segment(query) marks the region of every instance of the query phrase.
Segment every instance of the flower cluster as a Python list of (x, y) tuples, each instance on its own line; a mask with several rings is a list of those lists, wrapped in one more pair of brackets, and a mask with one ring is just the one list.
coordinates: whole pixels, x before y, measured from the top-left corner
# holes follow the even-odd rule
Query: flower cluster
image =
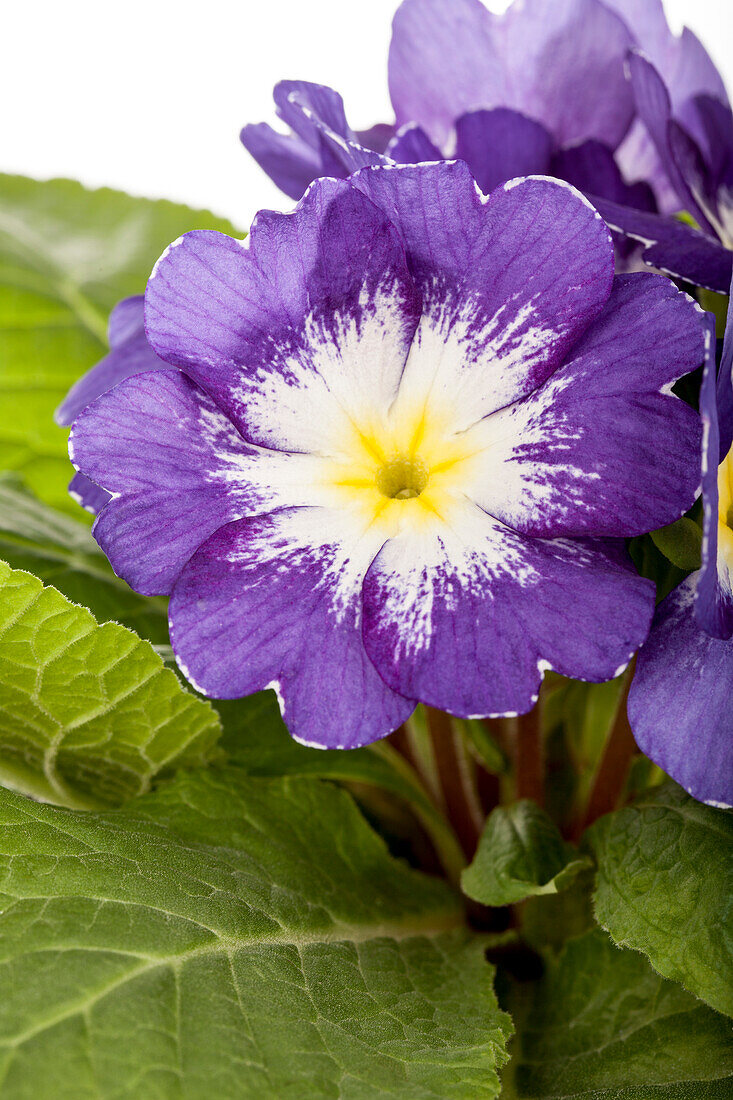
[[(245, 127), (242, 142), (297, 206), (288, 214), (260, 212), (245, 242), (207, 231), (186, 234), (161, 257), (142, 297), (121, 303), (110, 318), (110, 354), (75, 386), (58, 412), (71, 431), (72, 490), (97, 516), (94, 533), (117, 573), (142, 593), (170, 595), (170, 637), (182, 670), (203, 693), (229, 699), (274, 686), (291, 734), (310, 745), (347, 748), (374, 741), (400, 726), (419, 701), (463, 717), (521, 714), (533, 707), (545, 669), (597, 683), (618, 675), (641, 647), (628, 712), (640, 746), (699, 799), (733, 803), (733, 454), (733, 323), (716, 377), (715, 334), (699, 306), (660, 271), (727, 293), (733, 260), (733, 117), (719, 75), (694, 35), (670, 33), (659, 0), (519, 0), (500, 18), (476, 0), (404, 0), (395, 18), (388, 73), (396, 124), (355, 133), (335, 90), (294, 80), (277, 85), (275, 101), (286, 135), (264, 124)], [(702, 481), (705, 523), (702, 567), (654, 611), (655, 586), (633, 567), (624, 541), (672, 523), (694, 505)], [(699, 413), (671, 388), (705, 362)]]

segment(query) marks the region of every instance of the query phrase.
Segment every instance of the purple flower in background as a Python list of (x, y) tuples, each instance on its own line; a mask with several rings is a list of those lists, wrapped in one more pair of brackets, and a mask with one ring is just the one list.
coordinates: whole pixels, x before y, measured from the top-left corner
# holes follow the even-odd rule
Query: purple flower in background
[(636, 673), (629, 696), (629, 720), (639, 747), (694, 797), (716, 805), (733, 806), (733, 448), (733, 308), (729, 307), (728, 323), (716, 393), (713, 323), (708, 332), (709, 352), (705, 368), (700, 401), (704, 427), (702, 454), (704, 521), (702, 568), (684, 581), (658, 606), (649, 640), (639, 654)]
[(632, 52), (628, 65), (639, 118), (634, 134), (643, 133), (645, 144), (653, 148), (657, 167), (655, 171), (658, 193), (660, 177), (665, 181), (665, 207), (690, 212), (700, 229), (683, 224), (677, 219), (634, 210), (628, 202), (605, 193), (593, 201), (613, 228), (646, 245), (645, 261), (673, 275), (722, 293), (728, 292), (733, 271), (733, 114), (719, 76), (696, 39), (691, 34), (687, 40), (698, 68), (690, 60), (685, 75), (709, 76), (708, 84), (715, 84), (715, 95), (705, 91), (677, 104), (661, 74), (645, 56)]
[(602, 219), (574, 189), (552, 180), (518, 180), (484, 198), (461, 162), (359, 171), (350, 182), (318, 180), (290, 215), (262, 211), (245, 243), (208, 231), (184, 235), (158, 262), (146, 291), (146, 328), (155, 353), (178, 370), (135, 375), (98, 398), (75, 421), (69, 447), (76, 468), (112, 494), (93, 530), (118, 574), (143, 593), (170, 593), (171, 640), (182, 669), (202, 691), (233, 698), (273, 685), (292, 734), (311, 745), (351, 747), (373, 741), (399, 726), (419, 700), (462, 716), (513, 713), (531, 708), (545, 668), (589, 680), (608, 680), (624, 666), (646, 637), (653, 610), (653, 585), (635, 574), (619, 540), (669, 523), (693, 503), (699, 480), (700, 417), (670, 392), (672, 381), (694, 369), (703, 359), (703, 332), (697, 308), (665, 278), (644, 274), (615, 277), (611, 240)]
[[(683, 124), (700, 144), (705, 145), (709, 136), (697, 115), (695, 101), (698, 96), (711, 97), (726, 105), (728, 100), (722, 77), (698, 38), (686, 26), (679, 37), (674, 34), (667, 23), (662, 0), (602, 0), (606, 5), (620, 15), (634, 36), (636, 45), (655, 69), (667, 90), (669, 117)], [(653, 186), (660, 211), (666, 214), (684, 208), (666, 157), (658, 148), (655, 123), (649, 119), (643, 97), (637, 100), (638, 116), (617, 152), (618, 163), (627, 178), (646, 180)]]
[[(116, 305), (110, 314), (108, 332), (110, 351), (104, 358), (76, 382), (56, 411), (55, 417), (57, 424), (69, 426), (86, 406), (117, 383), (130, 376), (153, 370), (170, 369), (170, 365), (159, 359), (146, 340), (144, 329), (143, 296), (135, 296), (123, 300)], [(80, 473), (76, 473), (68, 488), (72, 496), (85, 508), (94, 514), (98, 513), (109, 498), (109, 494)]]
[(532, 174), (552, 174), (612, 201), (644, 210), (656, 211), (653, 193), (645, 183), (627, 185), (612, 154), (630, 126), (634, 101), (624, 71), (624, 58), (634, 40), (622, 20), (599, 0), (531, 0), (513, 4), (503, 16), (491, 15), (479, 0), (404, 0), (395, 17), (389, 60), (389, 81), (397, 128), (379, 127), (368, 134), (357, 134), (348, 126), (341, 97), (328, 87), (300, 82), (281, 82), (273, 92), (278, 113), (292, 133), (280, 134), (264, 123), (243, 128), (242, 141), (261, 166), (288, 195), (298, 199), (312, 179), (325, 175), (343, 178), (362, 167), (379, 163), (415, 163), (452, 158), (465, 160), (485, 194), (511, 178)]

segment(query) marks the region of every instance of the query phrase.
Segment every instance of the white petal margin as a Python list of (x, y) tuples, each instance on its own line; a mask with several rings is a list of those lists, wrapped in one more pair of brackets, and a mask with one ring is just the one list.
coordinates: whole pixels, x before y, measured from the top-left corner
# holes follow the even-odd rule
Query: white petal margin
[(653, 585), (639, 578), (619, 556), (592, 542), (526, 539), (491, 517), (466, 498), (456, 496), (417, 531), (402, 533), (385, 544), (367, 575), (364, 588), (365, 640), (368, 653), (388, 684), (397, 691), (460, 716), (495, 716), (527, 711), (534, 703), (544, 668), (577, 678), (598, 681), (610, 679), (626, 664), (647, 635), (653, 609)]
[(216, 532), (186, 565), (173, 591), (170, 607), (171, 640), (184, 673), (204, 692), (215, 697), (236, 698), (276, 685), (284, 718), (293, 737), (306, 744), (326, 748), (348, 748), (366, 744), (388, 734), (406, 719), (415, 705), (386, 686), (366, 654), (362, 638), (361, 583), (385, 536), (378, 525), (365, 525), (362, 513), (347, 509), (295, 508), (234, 522)]

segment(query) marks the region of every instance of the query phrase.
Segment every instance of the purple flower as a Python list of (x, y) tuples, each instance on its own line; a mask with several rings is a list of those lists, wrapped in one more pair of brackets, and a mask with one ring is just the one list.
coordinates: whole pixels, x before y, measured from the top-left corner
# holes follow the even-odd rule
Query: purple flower
[(733, 308), (729, 307), (728, 323), (717, 387), (715, 378), (714, 323), (709, 324), (707, 357), (700, 400), (704, 428), (702, 450), (702, 485), (704, 512), (702, 568), (686, 580), (658, 606), (649, 640), (640, 653), (629, 697), (629, 719), (639, 747), (694, 797), (715, 805), (733, 806), (733, 448)]
[[(711, 97), (727, 105), (727, 94), (720, 74), (703, 46), (694, 34), (686, 26), (679, 37), (674, 34), (667, 23), (662, 0), (604, 0), (605, 5), (619, 13), (633, 34), (637, 46), (656, 70), (669, 95), (669, 115), (685, 125), (696, 140), (704, 145), (707, 140), (706, 129), (697, 116), (695, 101), (699, 96)], [(653, 186), (660, 211), (671, 214), (683, 207), (674, 179), (670, 177), (666, 157), (659, 152), (653, 122), (650, 128), (644, 103), (637, 100), (639, 114), (617, 152), (617, 159), (627, 178), (647, 180)]]
[[(108, 332), (110, 351), (104, 358), (76, 382), (56, 411), (55, 418), (57, 423), (64, 426), (71, 424), (86, 406), (117, 383), (128, 377), (152, 370), (171, 369), (170, 365), (159, 359), (146, 340), (144, 329), (143, 296), (136, 296), (121, 300), (110, 313)], [(70, 494), (88, 511), (97, 514), (109, 499), (109, 494), (80, 473), (76, 473), (69, 486)]]
[(672, 199), (666, 204), (672, 208), (688, 210), (697, 222), (699, 230), (684, 224), (677, 219), (631, 209), (627, 201), (605, 194), (595, 204), (613, 228), (645, 244), (645, 261), (675, 276), (722, 293), (728, 292), (733, 271), (733, 114), (721, 84), (719, 95), (700, 94), (688, 99), (676, 113), (674, 99), (657, 69), (640, 53), (632, 53), (629, 60), (629, 71), (640, 120), (645, 126), (646, 141), (652, 145)]
[(490, 14), (479, 0), (404, 0), (395, 17), (389, 60), (389, 81), (397, 128), (382, 127), (359, 136), (348, 125), (340, 95), (325, 86), (289, 81), (276, 85), (274, 96), (278, 114), (292, 131), (281, 135), (265, 123), (243, 128), (242, 143), (283, 191), (298, 199), (311, 181), (320, 176), (344, 178), (364, 166), (380, 163), (417, 163), (455, 157), (465, 161), (485, 194), (509, 179), (530, 174), (553, 174), (611, 201), (655, 212), (654, 194), (645, 183), (627, 185), (612, 155), (633, 120), (633, 99), (624, 71), (624, 58), (634, 40), (623, 21), (599, 0), (534, 0), (513, 4), (503, 16)]
[(646, 637), (653, 610), (653, 585), (635, 574), (619, 540), (669, 523), (691, 505), (698, 487), (700, 418), (669, 389), (703, 359), (703, 331), (696, 307), (665, 278), (644, 274), (615, 277), (611, 240), (602, 219), (574, 189), (549, 179), (519, 180), (482, 197), (463, 163), (360, 170), (350, 181), (319, 180), (290, 215), (261, 212), (244, 243), (213, 232), (190, 232), (163, 254), (146, 291), (146, 330), (156, 354), (179, 370), (139, 374), (120, 383), (82, 412), (71, 431), (70, 452), (77, 468), (113, 495), (93, 529), (118, 574), (143, 593), (170, 593), (170, 636), (182, 669), (207, 695), (235, 698), (274, 685), (293, 736), (312, 745), (350, 747), (373, 741), (402, 723), (418, 699), (461, 716), (506, 714), (531, 708), (545, 668), (593, 681), (617, 674)]

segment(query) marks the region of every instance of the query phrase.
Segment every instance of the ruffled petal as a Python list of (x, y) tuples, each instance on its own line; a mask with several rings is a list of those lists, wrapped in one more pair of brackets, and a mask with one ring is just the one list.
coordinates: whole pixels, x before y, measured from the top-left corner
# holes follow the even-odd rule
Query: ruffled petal
[[(696, 120), (689, 117), (688, 109), (690, 101), (699, 94), (708, 94), (727, 102), (725, 88), (720, 74), (696, 36), (685, 27), (681, 36), (674, 35), (668, 25), (661, 0), (605, 0), (624, 20), (634, 35), (637, 44), (657, 70), (668, 90), (673, 114), (683, 122), (698, 141), (703, 140), (703, 135)], [(660, 210), (668, 214), (679, 208), (679, 200), (643, 121), (636, 120), (618, 151), (619, 164), (628, 178), (643, 178), (653, 185)]]
[(407, 269), (402, 240), (386, 218), (362, 193), (345, 183), (319, 179), (291, 214), (260, 212), (245, 245), (216, 232), (187, 233), (157, 263), (145, 294), (148, 338), (162, 357), (178, 366), (207, 390), (251, 442), (284, 450), (334, 453), (349, 419), (368, 417), (370, 411), (388, 407), (396, 392), (420, 312), (420, 301)]
[(544, 126), (520, 113), (506, 108), (468, 112), (456, 121), (456, 157), (467, 163), (480, 189), (487, 194), (506, 181), (522, 176), (549, 174), (554, 141)]
[(387, 156), (401, 164), (415, 164), (442, 160), (442, 155), (439, 149), (432, 143), (423, 129), (418, 124), (410, 123), (400, 128), (389, 144), (386, 151)]
[(540, 178), (513, 181), (484, 198), (477, 189), (467, 166), (458, 161), (436, 164), (361, 171), (352, 179), (390, 218), (402, 235), (411, 269), (424, 294), (424, 313), (401, 383), (399, 400), (414, 406), (421, 401), (439, 409), (455, 430), (462, 430), (489, 413), (531, 392), (556, 370), (578, 338), (600, 313), (610, 293), (614, 261), (609, 231), (587, 201), (566, 183)]
[(525, 539), (482, 511), (466, 498), (455, 498), (451, 508), (420, 531), (404, 534), (384, 544), (364, 583), (364, 634), (367, 651), (386, 682), (396, 691), (461, 716), (501, 715), (528, 711), (536, 699), (543, 669), (550, 667), (567, 676), (597, 681), (615, 677), (646, 637), (653, 610), (653, 584), (639, 577), (617, 549), (589, 542)]
[(178, 372), (172, 371), (131, 377), (89, 406), (75, 422), (70, 438), (70, 454), (77, 469), (113, 496), (96, 520), (93, 532), (117, 573), (145, 595), (167, 594), (186, 560), (213, 532), (229, 521), (286, 503), (307, 500), (313, 484), (313, 460), (306, 456), (257, 451), (242, 440), (235, 428), (207, 394)]
[(100, 395), (124, 379), (137, 374), (162, 369), (168, 370), (171, 366), (156, 355), (145, 337), (143, 296), (135, 296), (122, 301), (115, 306), (109, 318), (109, 341), (111, 350), (104, 358), (76, 382), (56, 411), (55, 416), (57, 423), (65, 426), (71, 424), (83, 409)]
[(476, 451), (469, 493), (488, 512), (522, 533), (538, 537), (639, 535), (674, 521), (692, 505), (699, 488), (700, 418), (694, 410), (670, 392), (673, 382), (699, 367), (705, 355), (705, 335), (699, 308), (662, 275), (634, 274), (617, 277), (605, 312), (575, 347), (568, 360), (537, 392), (481, 422), (465, 438), (466, 447)]
[(361, 591), (363, 577), (382, 540), (366, 533), (350, 513), (299, 507), (232, 524), (217, 532), (187, 564), (174, 588), (170, 605), (171, 641), (183, 671), (201, 691), (216, 697), (239, 697), (267, 687), (276, 687), (288, 730), (300, 741), (323, 748), (353, 748), (385, 736), (408, 717), (415, 704), (389, 689), (366, 656), (361, 633)]
[(640, 652), (629, 698), (628, 711), (631, 727), (640, 749), (698, 800), (721, 806), (733, 805), (733, 643), (712, 638), (698, 627), (693, 608), (696, 574), (689, 577), (662, 602), (656, 612), (649, 640)]
[(69, 495), (86, 510), (96, 516), (111, 499), (111, 494), (97, 485), (82, 473), (76, 472), (72, 478), (68, 487)]
[(594, 136), (615, 147), (624, 136), (632, 119), (633, 107), (623, 68), (623, 56), (633, 41), (621, 18), (596, 0), (532, 0), (512, 5), (502, 17), (490, 14), (479, 0), (403, 0), (394, 20), (389, 60), (390, 89), (398, 126), (411, 121), (421, 124), (433, 141), (442, 146), (448, 141), (455, 120), (467, 111), (502, 106), (518, 110), (544, 124), (561, 145)]
[(314, 149), (296, 135), (279, 133), (266, 123), (245, 125), (240, 134), (241, 142), (257, 163), (272, 180), (290, 199), (299, 200), (312, 182), (322, 174), (322, 167), (320, 150)]
[(720, 293), (728, 294), (733, 273), (733, 251), (724, 247), (721, 243), (676, 219), (634, 209), (590, 195), (596, 209), (600, 212), (610, 229), (623, 234), (645, 245), (644, 262), (673, 276)]
[(702, 566), (698, 578), (695, 599), (695, 613), (699, 626), (712, 637), (729, 640), (733, 635), (733, 561), (730, 556), (733, 545), (733, 531), (721, 546), (719, 524), (719, 464), (728, 454), (721, 454), (719, 416), (717, 407), (715, 349), (715, 319), (709, 316), (707, 327), (707, 353), (700, 395), (700, 410), (703, 426), (702, 457), (703, 534)]

